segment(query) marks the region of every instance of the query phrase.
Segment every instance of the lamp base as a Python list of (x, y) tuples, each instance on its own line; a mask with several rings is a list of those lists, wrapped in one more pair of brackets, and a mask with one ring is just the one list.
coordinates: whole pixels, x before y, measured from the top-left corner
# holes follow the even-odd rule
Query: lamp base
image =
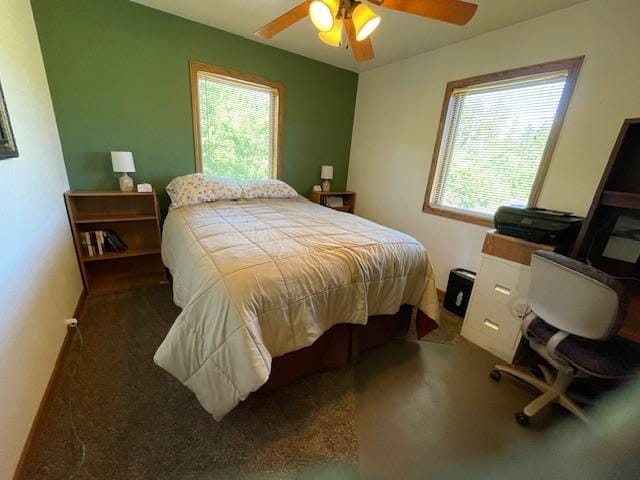
[(324, 180), (322, 183), (322, 191), (325, 192), (330, 192), (331, 185), (329, 181), (330, 180)]
[(124, 192), (130, 192), (134, 190), (134, 188), (133, 179), (125, 172), (119, 179), (120, 190)]

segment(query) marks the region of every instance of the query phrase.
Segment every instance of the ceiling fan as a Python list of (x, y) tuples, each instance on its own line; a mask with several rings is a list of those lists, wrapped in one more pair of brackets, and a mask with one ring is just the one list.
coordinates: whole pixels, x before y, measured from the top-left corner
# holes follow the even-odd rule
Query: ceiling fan
[[(271, 38), (308, 15), (319, 32), (319, 38), (329, 45), (337, 47), (343, 45), (343, 29), (346, 30), (348, 41), (357, 62), (373, 60), (374, 54), (369, 35), (379, 26), (381, 19), (366, 3), (358, 0), (306, 0), (261, 28), (254, 34), (266, 38)], [(464, 25), (472, 18), (478, 5), (460, 0), (367, 0), (374, 5), (459, 25)]]

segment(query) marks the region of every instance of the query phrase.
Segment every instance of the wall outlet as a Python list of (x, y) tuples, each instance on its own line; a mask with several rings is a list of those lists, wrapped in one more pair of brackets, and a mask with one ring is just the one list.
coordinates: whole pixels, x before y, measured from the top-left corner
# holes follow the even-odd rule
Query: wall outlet
[(66, 319), (65, 322), (66, 326), (70, 328), (74, 328), (77, 326), (78, 322), (79, 321), (75, 318), (68, 318), (70, 319)]

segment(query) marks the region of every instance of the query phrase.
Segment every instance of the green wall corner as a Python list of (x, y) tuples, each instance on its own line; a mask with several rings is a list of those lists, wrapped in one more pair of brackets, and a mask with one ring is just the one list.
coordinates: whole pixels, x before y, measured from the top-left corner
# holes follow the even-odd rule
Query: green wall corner
[(133, 151), (137, 172), (133, 175), (135, 183), (150, 182), (159, 191), (161, 203), (165, 208), (168, 201), (163, 189), (173, 177), (194, 172), (195, 166), (188, 61), (194, 60), (260, 76), (285, 84), (284, 117), (283, 179), (304, 196), (319, 181), (320, 165), (334, 165), (334, 189), (345, 189), (358, 78), (356, 73), (319, 62), (125, 0), (31, 0), (71, 188), (76, 189), (118, 189), (118, 174), (112, 173), (109, 152), (113, 150)]

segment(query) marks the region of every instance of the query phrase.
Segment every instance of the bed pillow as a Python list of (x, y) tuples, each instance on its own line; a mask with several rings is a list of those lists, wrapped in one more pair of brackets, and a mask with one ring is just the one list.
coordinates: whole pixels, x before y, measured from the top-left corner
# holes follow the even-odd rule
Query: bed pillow
[(256, 180), (238, 181), (239, 185), (242, 190), (242, 198), (247, 199), (276, 198), (295, 198), (299, 195), (291, 186), (280, 180), (271, 179), (269, 180)]
[(175, 208), (202, 203), (224, 200), (235, 200), (242, 197), (242, 190), (236, 181), (225, 179), (208, 177), (201, 173), (197, 173), (174, 178), (167, 186), (166, 190), (171, 200), (171, 208)]
[(242, 189), (236, 180), (216, 177), (205, 177), (205, 182), (207, 186), (207, 189), (214, 191), (214, 200), (218, 201), (221, 200), (237, 200), (242, 198)]

